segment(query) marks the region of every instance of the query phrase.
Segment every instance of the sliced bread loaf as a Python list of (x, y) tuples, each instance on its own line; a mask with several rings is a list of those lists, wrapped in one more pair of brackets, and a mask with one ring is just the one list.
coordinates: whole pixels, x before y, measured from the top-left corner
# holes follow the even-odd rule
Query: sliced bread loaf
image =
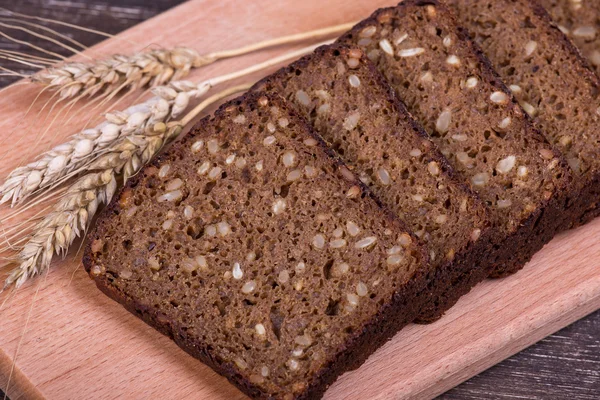
[(418, 122), (422, 124), (464, 182), (469, 183), (487, 205), (494, 222), (497, 254), (493, 254), (497, 263), (491, 276), (501, 276), (517, 271), (538, 250), (553, 237), (561, 223), (564, 207), (564, 196), (571, 182), (568, 167), (563, 159), (544, 139), (534, 127), (478, 49), (457, 26), (447, 7), (437, 1), (406, 0), (393, 8), (381, 9), (343, 36), (339, 41), (360, 46), (377, 65)]
[(447, 162), (420, 127), (410, 116), (403, 105), (399, 102), (377, 69), (359, 49), (351, 49), (344, 46), (325, 46), (258, 83), (253, 89), (278, 94), (288, 99), (344, 161), (388, 208), (402, 218), (429, 248), (434, 274), (430, 291), (434, 296), (422, 315), (438, 317), (469, 289), (470, 285), (452, 286), (465, 275), (473, 280), (489, 272), (488, 256), (491, 250), (488, 228), (491, 224), (484, 205), (461, 183), (456, 180)]
[(426, 296), (427, 254), (393, 214), (384, 210), (299, 117), (289, 111), (283, 100), (257, 93), (224, 105), (213, 118), (203, 119), (189, 135), (131, 181), (100, 218), (85, 254), (84, 266), (101, 290), (124, 305), (127, 309), (170, 337), (183, 349), (211, 366), (252, 397), (275, 399), (317, 398), (340, 373), (359, 366), (367, 356), (404, 325), (414, 319)]
[(566, 157), (576, 176), (577, 189), (572, 191), (573, 212), (575, 212), (574, 225), (585, 223), (598, 214), (600, 210), (597, 206), (600, 199), (600, 160), (599, 154), (600, 132), (600, 81), (565, 35), (552, 23), (548, 14), (537, 2), (526, 0), (450, 0), (462, 22), (470, 31), (503, 78), (510, 86), (515, 96), (543, 133)]
[(598, 75), (600, 75), (600, 1), (594, 0), (540, 0), (540, 4), (547, 10), (556, 24), (558, 24), (559, 29), (569, 37), (587, 59)]

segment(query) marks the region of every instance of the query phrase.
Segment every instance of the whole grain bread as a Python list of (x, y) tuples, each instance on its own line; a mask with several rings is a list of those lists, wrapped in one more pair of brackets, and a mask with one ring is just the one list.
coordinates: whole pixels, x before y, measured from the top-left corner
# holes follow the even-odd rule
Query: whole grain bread
[(594, 69), (597, 75), (600, 75), (600, 1), (564, 0), (540, 0), (540, 3), (548, 12), (561, 31), (571, 39)]
[(496, 248), (498, 252), (494, 255), (496, 265), (490, 276), (503, 276), (517, 271), (546, 243), (551, 239), (567, 217), (564, 213), (565, 198), (572, 181), (569, 169), (564, 160), (545, 140), (519, 106), (479, 49), (457, 25), (448, 7), (437, 1), (407, 0), (394, 7), (380, 10), (340, 38), (340, 42), (358, 45), (374, 61), (417, 121), (421, 123), (464, 182), (468, 182), (487, 205), (494, 222)]
[(600, 198), (600, 161), (598, 146), (600, 142), (600, 81), (571, 42), (551, 21), (550, 17), (538, 2), (526, 0), (451, 0), (452, 4), (462, 22), (470, 31), (503, 78), (512, 88), (515, 96), (540, 130), (565, 156), (574, 172), (576, 187), (570, 193), (571, 225), (575, 226), (585, 223), (600, 213), (598, 202)]
[(100, 289), (173, 340), (185, 350), (212, 367), (253, 398), (304, 399), (318, 397), (338, 375), (361, 364), (367, 356), (403, 326), (413, 320), (427, 297), (428, 254), (396, 216), (379, 206), (367, 190), (288, 106), (283, 100), (257, 92), (222, 106), (213, 117), (200, 121), (193, 132), (135, 177), (120, 193), (99, 220), (85, 253), (84, 266)]
[(455, 303), (463, 293), (453, 287), (453, 283), (465, 276), (471, 277), (483, 274), (482, 279), (490, 268), (488, 257), (492, 249), (489, 234), (490, 219), (484, 206), (465, 185), (457, 180), (447, 162), (420, 126), (411, 117), (402, 103), (397, 100), (387, 82), (360, 49), (337, 45), (321, 47), (311, 54), (273, 74), (257, 84), (252, 90), (265, 91), (285, 97), (341, 157), (346, 164), (390, 210), (396, 213), (429, 248), (433, 273), (429, 290), (434, 296), (423, 312), (423, 322), (429, 321), (431, 315), (438, 317)]

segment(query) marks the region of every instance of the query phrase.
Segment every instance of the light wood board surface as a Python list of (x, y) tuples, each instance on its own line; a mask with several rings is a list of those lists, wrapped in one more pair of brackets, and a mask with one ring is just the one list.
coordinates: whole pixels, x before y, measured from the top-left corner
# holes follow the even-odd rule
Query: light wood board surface
[[(11, 378), (7, 391), (13, 400), (30, 398), (71, 399), (153, 398), (244, 399), (243, 395), (223, 378), (186, 354), (175, 345), (100, 293), (79, 266), (79, 257), (75, 254), (58, 263), (47, 277), (33, 281), (11, 298), (0, 312), (0, 387), (6, 388), (9, 374)], [(560, 235), (542, 250), (525, 269), (516, 275), (502, 280), (484, 282), (463, 299), (441, 320), (429, 326), (411, 325), (373, 355), (360, 369), (343, 375), (327, 392), (326, 399), (392, 399), (433, 397), (540, 339), (600, 307), (600, 235), (600, 219), (582, 228)], [(336, 0), (325, 2), (319, 1), (263, 0), (250, 2), (193, 0), (95, 47), (91, 53), (96, 57), (117, 52), (128, 53), (152, 43), (164, 46), (187, 45), (204, 52), (231, 48), (265, 39), (364, 18), (379, 6), (393, 5), (395, 1)], [(68, 124), (59, 124), (41, 138), (42, 128), (47, 122), (37, 120), (32, 130), (18, 123), (37, 92), (30, 86), (15, 86), (2, 91), (0, 100), (0, 176), (65, 138), (83, 124), (84, 118), (76, 118)], [(190, 79), (199, 80), (248, 66), (287, 49), (279, 48), (210, 66), (193, 74)], [(8, 214), (3, 207), (0, 218)]]

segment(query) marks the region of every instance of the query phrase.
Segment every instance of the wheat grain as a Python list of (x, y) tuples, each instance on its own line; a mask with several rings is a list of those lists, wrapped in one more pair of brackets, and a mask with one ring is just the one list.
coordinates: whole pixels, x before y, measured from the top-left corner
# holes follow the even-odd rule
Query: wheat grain
[(141, 134), (126, 137), (108, 148), (106, 152), (92, 163), (89, 168), (91, 172), (81, 177), (72, 185), (44, 219), (34, 226), (34, 233), (13, 261), (19, 265), (9, 275), (5, 282), (3, 290), (13, 285), (18, 289), (31, 277), (39, 274), (48, 269), (54, 255), (65, 255), (72, 243), (86, 232), (99, 207), (110, 202), (117, 188), (117, 180), (120, 175), (126, 181), (135, 174), (156, 155), (161, 148), (175, 138), (182, 132), (185, 122), (190, 120), (209, 105), (227, 96), (247, 89), (251, 85), (243, 84), (223, 91), (205, 100), (182, 120), (168, 123), (158, 122), (147, 129)]
[(54, 187), (81, 170), (88, 167), (91, 162), (109, 146), (126, 136), (139, 134), (159, 122), (165, 122), (180, 115), (187, 107), (191, 99), (202, 96), (212, 87), (265, 69), (305, 54), (328, 41), (290, 52), (241, 70), (206, 80), (197, 84), (186, 81), (173, 82), (167, 86), (160, 86), (153, 89), (154, 97), (146, 102), (129, 108), (122, 112), (114, 112), (106, 115), (106, 121), (92, 129), (88, 129), (75, 135), (67, 142), (57, 146), (40, 156), (36, 161), (12, 171), (0, 188), (0, 204), (10, 202), (14, 206), (33, 195)]

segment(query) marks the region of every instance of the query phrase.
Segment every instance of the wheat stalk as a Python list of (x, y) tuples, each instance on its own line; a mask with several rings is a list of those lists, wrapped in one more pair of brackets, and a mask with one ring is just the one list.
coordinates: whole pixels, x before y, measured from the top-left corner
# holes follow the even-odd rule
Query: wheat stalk
[(161, 86), (153, 89), (155, 97), (141, 104), (133, 106), (122, 112), (108, 113), (104, 122), (92, 129), (88, 129), (75, 135), (67, 142), (57, 146), (40, 156), (36, 161), (12, 171), (0, 188), (0, 204), (11, 202), (12, 206), (43, 190), (55, 187), (69, 177), (88, 167), (91, 162), (108, 147), (124, 137), (140, 134), (155, 123), (177, 117), (188, 105), (191, 99), (202, 96), (212, 87), (265, 69), (305, 54), (322, 44), (321, 43), (290, 52), (244, 69), (197, 83), (186, 81), (173, 82), (167, 86)]
[(186, 76), (192, 68), (197, 68), (203, 65), (203, 59), (198, 52), (189, 48), (182, 47), (169, 50), (165, 49), (157, 49), (139, 53), (132, 56), (114, 55), (107, 59), (97, 61), (93, 63), (82, 63), (70, 62), (38, 72), (30, 78), (32, 82), (44, 85), (50, 90), (59, 92), (61, 99), (72, 98), (80, 95), (93, 96), (99, 93), (112, 93), (119, 88), (127, 88), (138, 89), (147, 85), (154, 86), (163, 85), (173, 80), (179, 80)]
[[(61, 99), (72, 98), (78, 96), (93, 96), (100, 93), (105, 94), (111, 94), (127, 88), (138, 89), (147, 86), (154, 86), (163, 85), (173, 80), (178, 80), (187, 76), (191, 69), (198, 68), (215, 62), (219, 60), (238, 56), (270, 47), (326, 36), (345, 31), (351, 28), (355, 24), (349, 23), (268, 40), (234, 49), (209, 53), (202, 55), (196, 50), (186, 47), (180, 47), (172, 49), (156, 49), (138, 53), (131, 56), (115, 55), (107, 59), (88, 63), (69, 62), (43, 70), (30, 77), (31, 81), (46, 86), (49, 90), (59, 92)], [(32, 62), (25, 58), (22, 62)]]
[(31, 277), (39, 274), (48, 269), (54, 255), (65, 255), (72, 243), (86, 232), (93, 218), (100, 206), (108, 204), (112, 199), (117, 187), (117, 179), (121, 176), (124, 182), (134, 175), (157, 154), (162, 147), (177, 137), (183, 131), (184, 125), (209, 105), (232, 94), (248, 89), (252, 85), (244, 84), (223, 91), (206, 99), (191, 112), (179, 121), (167, 123), (160, 121), (146, 127), (143, 133), (126, 137), (110, 147), (89, 166), (90, 172), (73, 183), (48, 215), (34, 227), (35, 232), (14, 260), (19, 265), (9, 275), (5, 282), (3, 290), (13, 285), (18, 289)]

